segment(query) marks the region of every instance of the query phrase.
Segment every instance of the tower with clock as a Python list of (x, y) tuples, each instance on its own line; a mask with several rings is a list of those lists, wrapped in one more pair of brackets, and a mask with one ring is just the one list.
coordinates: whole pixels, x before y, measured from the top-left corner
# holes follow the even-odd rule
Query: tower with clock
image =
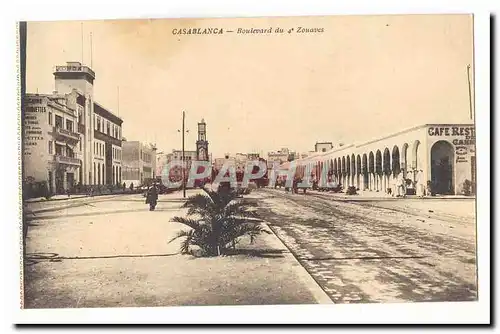
[(197, 160), (200, 161), (207, 161), (209, 160), (208, 149), (208, 142), (206, 138), (206, 124), (203, 118), (199, 124), (198, 122), (198, 139), (196, 143), (197, 155)]

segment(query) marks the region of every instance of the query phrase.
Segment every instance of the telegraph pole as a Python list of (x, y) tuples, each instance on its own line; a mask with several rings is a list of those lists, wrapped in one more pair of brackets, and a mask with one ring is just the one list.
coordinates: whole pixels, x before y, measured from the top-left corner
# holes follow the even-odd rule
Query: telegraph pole
[(472, 102), (471, 82), (470, 77), (470, 64), (468, 64), (467, 67), (467, 74), (468, 84), (469, 102), (469, 107), (470, 119), (473, 120)]
[(182, 183), (183, 193), (183, 197), (186, 198), (186, 192), (185, 167), (186, 169), (185, 162), (185, 144), (184, 146), (185, 138), (185, 113), (183, 110), (182, 123)]

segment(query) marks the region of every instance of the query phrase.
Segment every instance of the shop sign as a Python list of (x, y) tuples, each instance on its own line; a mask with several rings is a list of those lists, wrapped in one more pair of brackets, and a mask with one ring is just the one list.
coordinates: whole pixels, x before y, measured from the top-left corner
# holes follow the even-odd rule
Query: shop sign
[(456, 154), (459, 155), (465, 155), (469, 152), (467, 152), (467, 147), (463, 146), (457, 146), (456, 149)]

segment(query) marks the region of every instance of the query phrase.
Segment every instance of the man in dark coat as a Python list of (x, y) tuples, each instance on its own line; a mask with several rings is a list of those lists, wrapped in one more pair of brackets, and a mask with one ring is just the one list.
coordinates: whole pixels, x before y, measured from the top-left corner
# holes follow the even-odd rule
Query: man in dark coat
[(153, 184), (148, 190), (146, 198), (146, 204), (149, 204), (150, 206), (150, 211), (154, 211), (157, 204), (158, 196), (158, 190), (156, 186), (156, 184)]

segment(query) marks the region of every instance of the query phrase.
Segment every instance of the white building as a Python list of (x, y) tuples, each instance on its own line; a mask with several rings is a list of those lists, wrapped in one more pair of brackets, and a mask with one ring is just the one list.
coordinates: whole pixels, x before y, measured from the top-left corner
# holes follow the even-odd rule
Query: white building
[[(121, 140), (123, 120), (104, 107), (94, 101), (93, 86), (95, 74), (90, 68), (78, 62), (69, 62), (63, 66), (56, 66), (54, 71), (55, 83), (55, 91), (51, 94), (26, 94), (26, 101), (24, 113), (24, 157), (23, 166), (26, 177), (31, 177), (36, 181), (47, 181), (51, 186), (52, 191), (61, 191), (79, 183), (83, 185), (115, 185), (121, 183)], [(32, 136), (34, 130), (42, 133), (37, 136)], [(58, 171), (56, 178), (54, 165)]]

